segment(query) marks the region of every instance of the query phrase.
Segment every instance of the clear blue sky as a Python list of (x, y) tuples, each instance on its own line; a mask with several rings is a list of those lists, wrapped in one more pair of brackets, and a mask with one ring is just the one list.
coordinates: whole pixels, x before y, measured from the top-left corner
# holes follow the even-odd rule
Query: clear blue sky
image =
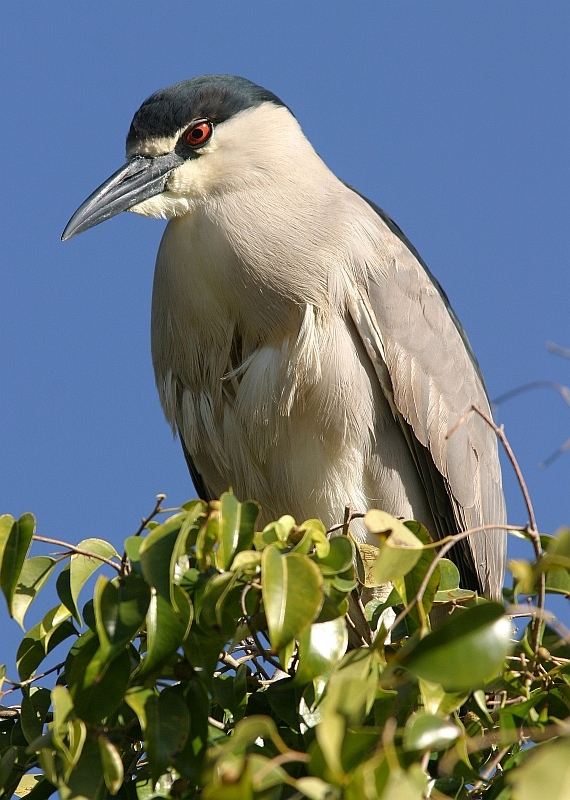
[[(1, 156), (2, 346), (0, 353), (0, 512), (35, 512), (40, 534), (76, 541), (89, 536), (109, 537), (118, 547), (161, 491), (176, 505), (194, 494), (180, 449), (163, 418), (155, 390), (149, 351), (149, 311), (154, 258), (164, 224), (124, 214), (62, 245), (58, 237), (71, 214), (92, 190), (124, 162), (124, 140), (133, 112), (153, 90), (208, 71), (241, 74), (273, 91), (291, 107), (312, 143), (333, 171), (386, 209), (408, 235), (445, 288), (471, 339), (493, 397), (529, 380), (548, 379), (570, 384), (570, 362), (546, 352), (546, 340), (570, 347), (569, 213), (570, 209), (569, 6), (567, 2), (419, 2), (215, 2), (102, 2), (5, 3), (0, 38), (3, 111)], [(570, 522), (570, 453), (542, 472), (536, 465), (570, 435), (570, 410), (556, 394), (542, 390), (508, 402), (498, 414), (519, 457), (531, 491), (541, 529), (549, 533)], [(504, 468), (510, 522), (525, 524), (526, 515), (510, 468)], [(17, 625), (2, 623), (7, 657), (18, 636)]]

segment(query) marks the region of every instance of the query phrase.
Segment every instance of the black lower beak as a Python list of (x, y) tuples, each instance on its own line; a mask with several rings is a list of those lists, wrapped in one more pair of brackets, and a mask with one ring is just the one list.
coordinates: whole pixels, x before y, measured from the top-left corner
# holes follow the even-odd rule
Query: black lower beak
[(152, 158), (137, 156), (130, 160), (90, 195), (74, 214), (68, 223), (62, 235), (63, 242), (123, 211), (128, 210), (139, 203), (164, 191), (167, 179), (172, 170), (183, 163), (184, 159), (173, 152)]

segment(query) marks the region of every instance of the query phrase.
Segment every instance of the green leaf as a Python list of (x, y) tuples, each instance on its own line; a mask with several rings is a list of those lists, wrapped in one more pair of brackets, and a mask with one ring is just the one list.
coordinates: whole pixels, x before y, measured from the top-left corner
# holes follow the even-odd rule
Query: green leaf
[(299, 634), (299, 663), (295, 677), (295, 683), (303, 683), (311, 681), (318, 676), (328, 673), (345, 653), (348, 641), (348, 635), (344, 617), (339, 617), (330, 621), (313, 624)]
[(139, 554), (140, 563), (143, 575), (148, 584), (156, 589), (161, 596), (170, 601), (170, 588), (173, 581), (173, 573), (174, 565), (170, 563), (177, 543), (178, 536), (186, 517), (185, 512), (175, 515), (162, 524), (156, 527), (143, 541), (140, 547)]
[[(103, 562), (93, 557), (74, 553), (71, 557), (69, 568), (70, 572), (70, 589), (71, 599), (76, 609), (81, 590), (93, 573), (103, 565)], [(102, 539), (96, 538), (88, 538), (80, 542), (77, 547), (84, 550), (109, 559), (113, 557), (119, 557), (115, 548), (108, 542)], [(80, 623), (80, 618), (70, 609), (75, 617)]]
[(323, 557), (313, 556), (313, 560), (319, 567), (323, 575), (327, 577), (344, 573), (352, 567), (354, 556), (354, 551), (353, 546), (349, 538), (345, 536), (334, 536), (329, 541), (329, 552)]
[(105, 783), (111, 795), (116, 795), (121, 787), (123, 782), (124, 772), (121, 757), (116, 747), (103, 735), (99, 735), (97, 739)]
[(50, 690), (43, 688), (38, 688), (32, 687), (28, 694), (24, 694), (22, 701), (20, 722), (22, 726), (22, 731), (29, 744), (41, 735), (51, 703), (51, 699)]
[(256, 503), (250, 502), (240, 503), (231, 492), (226, 492), (220, 497), (219, 524), (219, 543), (216, 553), (216, 566), (221, 570), (229, 570), (234, 557), (238, 552), (250, 549), (253, 539), (256, 520), (259, 514), (259, 507)]
[(423, 751), (427, 750), (436, 751), (448, 748), (461, 734), (459, 727), (440, 717), (425, 713), (417, 713), (408, 718), (404, 735), (403, 746), (405, 751)]
[(139, 668), (137, 673), (139, 677), (148, 675), (162, 667), (181, 645), (188, 633), (193, 617), (193, 611), (191, 602), (186, 593), (181, 587), (175, 587), (179, 611), (175, 611), (169, 602), (162, 596), (153, 591), (146, 617), (147, 645), (147, 653)]
[(62, 800), (71, 800), (75, 798), (79, 800), (104, 800), (107, 792), (98, 741), (88, 741), (83, 748), (79, 761), (71, 772), (67, 782), (59, 784), (59, 793)]
[(423, 547), (422, 542), (399, 520), (384, 512), (373, 509), (366, 514), (364, 521), (369, 531), (378, 535), (381, 541), (380, 551), (372, 569), (372, 576), (378, 585), (383, 585), (402, 577), (412, 570), (422, 555)]
[(45, 656), (66, 638), (76, 633), (74, 626), (69, 620), (70, 612), (65, 606), (61, 605), (53, 608), (46, 614), (42, 621), (29, 630), (21, 642), (16, 655), (18, 672), (21, 680), (27, 680), (35, 671)]
[[(435, 557), (434, 549), (423, 550), (417, 563), (404, 577), (405, 595), (402, 599), (406, 605), (417, 593), (423, 581), (425, 576)], [(440, 582), (440, 570), (436, 567), (423, 594), (420, 610), (416, 604), (411, 610), (409, 616), (412, 622), (411, 632), (416, 627), (423, 627), (425, 623), (425, 618), (432, 608), (436, 591)], [(404, 523), (424, 545), (429, 544), (432, 540), (428, 532), (424, 526), (414, 521)]]
[(72, 596), (70, 582), (70, 567), (68, 564), (59, 574), (56, 581), (56, 590), (61, 603), (67, 608), (80, 626), (82, 623), (81, 616)]
[(35, 556), (25, 560), (13, 598), (12, 603), (12, 616), (24, 630), (24, 617), (31, 604), (38, 593), (50, 576), (57, 562), (53, 558), (46, 556)]
[(568, 800), (570, 783), (570, 738), (564, 737), (553, 743), (548, 743), (535, 748), (530, 753), (528, 758), (522, 766), (507, 773), (506, 780), (513, 788), (513, 800), (536, 800), (536, 798), (546, 798), (550, 800)]
[(284, 555), (276, 545), (270, 545), (263, 550), (262, 565), (262, 594), (272, 650), (276, 652), (287, 645), (295, 638), (314, 620), (319, 611), (323, 601), (322, 582), (322, 575), (318, 567), (307, 557), (294, 553)]
[(114, 653), (122, 648), (133, 639), (143, 624), (150, 601), (150, 590), (146, 582), (136, 574), (132, 573), (124, 577), (110, 581), (102, 575), (98, 578), (94, 592), (94, 609), (97, 631), (102, 650)]
[(135, 686), (129, 689), (125, 695), (125, 701), (136, 714), (144, 737), (146, 735), (147, 723), (148, 718), (146, 708), (147, 702), (153, 697), (157, 695), (155, 687)]
[(446, 691), (463, 691), (481, 687), (499, 673), (505, 658), (511, 649), (512, 626), (505, 614), (503, 606), (497, 603), (485, 602), (461, 612), (456, 612), (438, 628), (420, 641), (410, 650), (403, 649), (400, 661), (415, 677), (441, 684)]
[(17, 521), (9, 515), (0, 515), (0, 586), (5, 597), (10, 615), (13, 616), (12, 602), (20, 576), (35, 530), (35, 519), (32, 514), (26, 513)]
[[(104, 660), (97, 646), (97, 637), (90, 632), (92, 639), (76, 656), (72, 663), (69, 678), (70, 690), (74, 701), (76, 713), (88, 723), (97, 724), (117, 711), (123, 700), (131, 674), (131, 660), (128, 650), (124, 649), (111, 659)], [(91, 661), (87, 660), (96, 648)]]
[(450, 560), (442, 557), (439, 562), (440, 580), (438, 589), (441, 591), (445, 591), (458, 589), (460, 584), (460, 574), (456, 565)]
[(159, 696), (153, 695), (146, 700), (145, 709), (147, 720), (145, 739), (152, 780), (156, 782), (159, 778), (176, 759), (182, 751), (187, 741), (190, 724), (190, 717), (186, 703), (183, 696), (182, 685), (177, 685), (163, 690)]

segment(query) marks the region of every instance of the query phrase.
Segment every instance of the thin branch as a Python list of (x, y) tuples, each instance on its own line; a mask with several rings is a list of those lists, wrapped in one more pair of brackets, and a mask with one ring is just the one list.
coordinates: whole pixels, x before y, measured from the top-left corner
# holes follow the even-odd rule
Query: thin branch
[[(517, 460), (505, 434), (502, 426), (497, 426), (491, 418), (476, 405), (472, 405), (447, 434), (446, 438), (450, 437), (472, 412), (479, 415), (494, 432), (501, 442), (517, 478), (524, 500), (529, 518), (529, 524), (527, 531), (533, 546), (537, 562), (543, 553), (537, 524), (532, 503), (528, 489)], [(534, 665), (538, 659), (538, 650), (540, 646), (541, 622), (537, 617), (533, 623), (533, 640), (532, 644), (534, 655)], [(538, 607), (543, 610), (545, 605), (546, 583), (545, 574), (541, 573), (538, 584)]]
[(42, 673), (20, 682), (16, 682), (12, 681), (8, 678), (4, 678), (4, 681), (10, 684), (13, 688), (2, 694), (7, 694), (12, 691), (20, 689), (25, 686), (31, 685), (32, 683), (41, 679), (54, 672), (61, 670), (65, 665), (65, 661), (58, 664)]
[(508, 391), (491, 401), (491, 405), (495, 407), (520, 394), (539, 388), (547, 388), (552, 389), (561, 395), (566, 404), (570, 406), (570, 388), (556, 382), (544, 380), (538, 380), (527, 383)]
[[(327, 529), (326, 533), (330, 534), (339, 530), (343, 530), (345, 536), (347, 534), (348, 526), (352, 520), (357, 519), (364, 518), (366, 513), (360, 512), (350, 512), (350, 506), (346, 506), (345, 511), (345, 517), (343, 523), (337, 524)], [(349, 513), (347, 517), (347, 509)]]
[(103, 556), (83, 549), (70, 544), (61, 540), (51, 538), (38, 535), (33, 535), (33, 540), (64, 547), (71, 552), (64, 554), (65, 557), (77, 554), (96, 559), (110, 566), (120, 574), (121, 573), (121, 569), (119, 565), (111, 560)]
[(140, 525), (136, 532), (133, 535), (136, 537), (140, 535), (143, 531), (149, 522), (156, 516), (164, 511), (161, 507), (162, 503), (166, 498), (166, 494), (160, 494), (156, 495), (156, 503), (154, 508), (150, 515), (146, 518), (143, 517)]
[(264, 764), (258, 772), (253, 776), (256, 782), (260, 783), (274, 768), (290, 762), (301, 762), (308, 763), (310, 756), (306, 753), (292, 750), (281, 754), (280, 754)]
[(554, 354), (559, 355), (566, 358), (570, 358), (570, 350), (566, 348), (561, 347), (552, 342), (546, 342), (546, 348)]
[(396, 618), (387, 631), (388, 633), (395, 628), (404, 619), (417, 603), (421, 601), (431, 578), (439, 562), (445, 555), (457, 542), (474, 534), (490, 530), (502, 529), (520, 531), (521, 527), (500, 525), (495, 523), (489, 523), (489, 524), (478, 526), (451, 536), (446, 537), (445, 544), (443, 539), (432, 544), (436, 547), (441, 546), (441, 550), (437, 553), (430, 565), (415, 595), (404, 609)]

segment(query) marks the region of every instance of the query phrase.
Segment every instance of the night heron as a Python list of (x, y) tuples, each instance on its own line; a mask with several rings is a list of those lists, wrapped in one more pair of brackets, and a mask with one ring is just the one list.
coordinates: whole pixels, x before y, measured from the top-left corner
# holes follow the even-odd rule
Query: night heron
[(169, 220), (158, 251), (152, 303), (152, 356), (159, 394), (166, 417), (180, 438), (196, 490), (207, 500), (232, 487), (238, 497), (259, 500), (266, 521), (288, 512), (300, 520), (318, 516), (329, 526), (341, 519), (347, 503), (357, 510), (379, 507), (401, 518), (421, 520), (436, 538), (477, 526), (498, 525), (457, 544), (453, 552), (464, 586), (499, 598), (503, 579), (506, 541), (505, 508), (495, 433), (478, 414), (469, 414), (449, 439), (446, 435), (473, 404), (490, 414), (483, 378), (464, 332), (443, 290), (406, 237), (386, 213), (336, 177), (315, 152), (292, 113), (275, 95), (241, 77), (214, 75), (187, 80), (153, 94), (135, 114), (127, 138), (127, 163), (102, 184), (75, 213), (62, 235), (65, 240), (123, 211)]

